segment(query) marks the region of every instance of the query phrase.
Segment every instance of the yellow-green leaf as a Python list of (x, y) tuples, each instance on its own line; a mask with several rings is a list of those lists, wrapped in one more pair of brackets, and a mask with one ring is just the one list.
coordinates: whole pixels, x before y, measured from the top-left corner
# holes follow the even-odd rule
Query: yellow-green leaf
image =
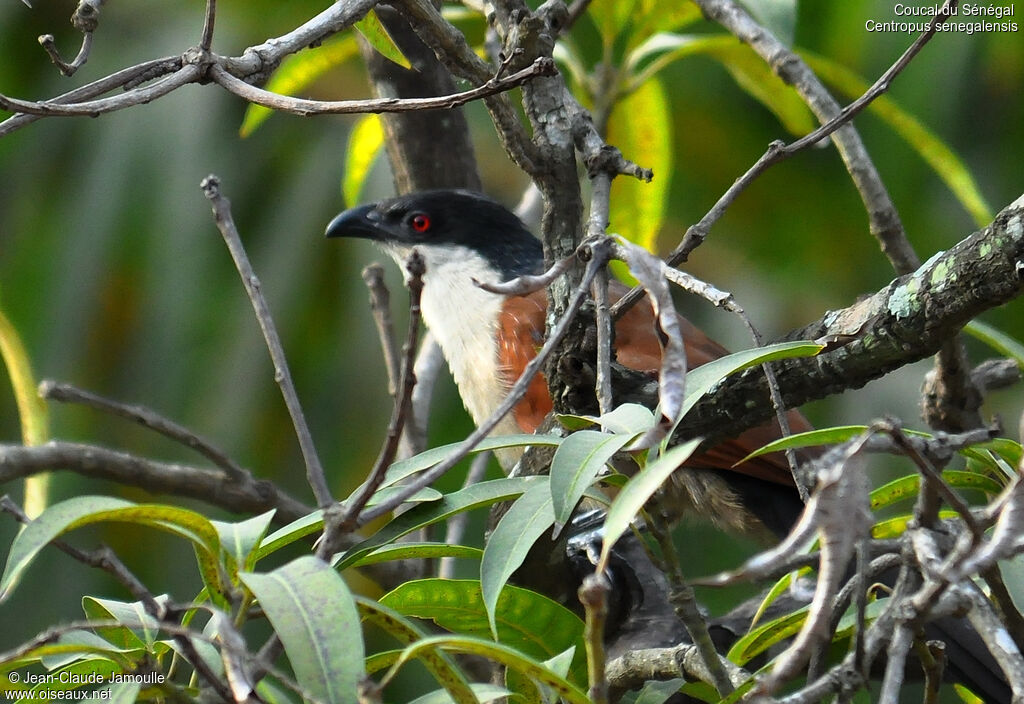
[(381, 117), (375, 114), (367, 114), (356, 123), (349, 136), (342, 187), (344, 202), (350, 207), (360, 201), (366, 179), (377, 157), (384, 145), (385, 137)]
[[(291, 95), (305, 88), (323, 74), (358, 54), (358, 47), (354, 33), (344, 33), (327, 40), (314, 50), (292, 55), (286, 58), (264, 87), (268, 90), (282, 95)], [(272, 113), (271, 109), (257, 105), (250, 105), (245, 114), (239, 133), (244, 138), (252, 134)]]
[[(27, 352), (15, 328), (0, 309), (0, 355), (7, 369), (13, 390), (21, 424), (22, 442), (28, 446), (41, 445), (49, 439), (47, 406), (39, 396)], [(38, 515), (46, 508), (49, 474), (38, 474), (25, 479), (25, 490), (24, 511), (32, 518)]]
[[(655, 249), (658, 233), (664, 220), (672, 168), (672, 130), (668, 102), (663, 86), (658, 80), (650, 80), (617, 103), (609, 119), (607, 139), (609, 143), (619, 148), (625, 157), (654, 172), (654, 178), (648, 183), (629, 177), (620, 177), (613, 182), (610, 205), (610, 230), (651, 251)], [(625, 271), (625, 267), (615, 271), (617, 275)]]
[(406, 68), (411, 68), (409, 61), (402, 53), (374, 11), (372, 9), (365, 17), (353, 25), (375, 50), (389, 60)]

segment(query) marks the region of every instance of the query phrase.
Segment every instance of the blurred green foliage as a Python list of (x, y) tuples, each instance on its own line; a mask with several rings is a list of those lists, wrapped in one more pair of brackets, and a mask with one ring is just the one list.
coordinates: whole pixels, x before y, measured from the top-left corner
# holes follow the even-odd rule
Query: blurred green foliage
[[(390, 408), (380, 355), (358, 270), (378, 255), (362, 243), (327, 243), (320, 236), (327, 221), (344, 206), (340, 193), (347, 138), (357, 117), (273, 117), (244, 140), (238, 135), (246, 105), (213, 86), (190, 86), (154, 103), (95, 119), (45, 119), (0, 140), (0, 305), (25, 342), (37, 377), (64, 380), (117, 399), (149, 405), (219, 444), (240, 462), (309, 501), (301, 460), (255, 321), (198, 185), (208, 172), (219, 175), (288, 351), (296, 383), (332, 486), (341, 495), (360, 481), (378, 451)], [(732, 207), (691, 261), (690, 271), (734, 293), (768, 335), (782, 332), (887, 284), (893, 274), (868, 232), (864, 209), (833, 149), (810, 150), (768, 171)], [(894, 83), (890, 96), (963, 159), (992, 207), (999, 210), (1021, 194), (1024, 138), (1024, 45), (1019, 34), (950, 34), (939, 35)], [(669, 205), (656, 245), (665, 251), (774, 140), (789, 135), (776, 116), (744, 92), (727, 69), (708, 56), (692, 56), (659, 72), (672, 130), (670, 171), (654, 174)], [(136, 7), (107, 5), (90, 61), (72, 80), (61, 77), (35, 41), (38, 34), (53, 33), (65, 55), (77, 49), (79, 39), (67, 23), (72, 4), (36, 0), (33, 10), (10, 0), (0, 2), (0, 93), (39, 100), (148, 58), (179, 53), (198, 40), (202, 6), (158, 0)], [(926, 162), (877, 117), (865, 113), (857, 124), (923, 260), (973, 231), (973, 220)], [(800, 6), (793, 42), (872, 81), (904, 50), (911, 36), (866, 32), (866, 18), (892, 19), (886, 2), (853, 0), (839, 3), (807, 1)], [(64, 575), (42, 590), (17, 592), (4, 611), (23, 615), (15, 624), (3, 613), (3, 649), (57, 619), (77, 617), (76, 598), (112, 590), (106, 576), (47, 551), (33, 570)], [(916, 424), (917, 390), (926, 362), (839, 398), (813, 404), (809, 412), (817, 424), (865, 423), (886, 412)], [(219, 2), (215, 51), (228, 55), (288, 30), (322, 8), (322, 2)], [(184, 450), (128, 424), (81, 408), (51, 408), (52, 437), (101, 443), (163, 459), (200, 461)], [(86, 535), (107, 541), (155, 588), (170, 591), (194, 584), (195, 576), (166, 574), (166, 567), (191, 559), (179, 545), (127, 535), (105, 525)], [(516, 202), (525, 181), (500, 150), (482, 108), (468, 108), (486, 188), (506, 203)], [(695, 575), (735, 565), (735, 548), (707, 549), (720, 536), (698, 526), (682, 560)], [(436, 397), (432, 443), (457, 440), (471, 426), (448, 382)], [(369, 94), (359, 62), (349, 62), (306, 89), (310, 96), (338, 99)], [(59, 474), (53, 484), (54, 499), (108, 492), (145, 502), (143, 493)], [(691, 314), (734, 348), (749, 346), (739, 325), (700, 303)], [(20, 436), (16, 405), (5, 380), (0, 383), (0, 440), (14, 443)], [(1024, 336), (1020, 302), (984, 318), (1020, 340)], [(985, 411), (1000, 411), (1012, 429), (1021, 410), (1019, 391), (995, 394)], [(600, 57), (603, 41), (586, 19), (572, 36), (583, 56)], [(389, 194), (390, 178), (379, 164), (362, 191), (367, 199)], [(399, 323), (404, 319), (399, 278), (390, 272)], [(16, 528), (0, 517), (0, 544), (9, 544)], [(687, 31), (718, 31), (700, 20)], [(20, 485), (2, 489), (20, 499)], [(971, 346), (979, 360), (987, 349)]]

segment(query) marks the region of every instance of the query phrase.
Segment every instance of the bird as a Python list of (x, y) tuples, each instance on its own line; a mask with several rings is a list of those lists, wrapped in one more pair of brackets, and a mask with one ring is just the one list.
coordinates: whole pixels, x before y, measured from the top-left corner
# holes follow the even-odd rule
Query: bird
[[(547, 304), (546, 291), (510, 296), (487, 291), (476, 283), (499, 283), (544, 271), (542, 244), (515, 214), (485, 194), (467, 190), (443, 189), (417, 192), (351, 208), (334, 217), (325, 231), (328, 238), (359, 238), (373, 241), (405, 271), (404, 263), (415, 248), (425, 263), (421, 304), (424, 321), (441, 347), (466, 409), (478, 425), (493, 413), (543, 342)], [(789, 465), (781, 453), (763, 455), (737, 465), (743, 458), (779, 436), (778, 423), (768, 423), (705, 450), (674, 474), (676, 515), (703, 516), (725, 530), (762, 539), (785, 535), (803, 508)], [(649, 299), (630, 308), (615, 324), (614, 351), (619, 364), (656, 378), (662, 354)], [(492, 432), (497, 435), (535, 432), (554, 406), (543, 375), (536, 375), (523, 398)], [(688, 365), (695, 367), (726, 355), (729, 351), (680, 315)], [(522, 449), (498, 451), (499, 461), (507, 471), (514, 465)], [(793, 431), (810, 430), (810, 425), (796, 412), (790, 412), (789, 421)], [(617, 299), (629, 289), (619, 283), (610, 287), (610, 298)]]
[[(414, 249), (423, 257), (425, 267), (421, 303), (422, 316), (441, 348), (466, 408), (478, 426), (493, 413), (543, 342), (547, 304), (545, 290), (523, 295), (503, 295), (478, 286), (478, 282), (497, 283), (543, 272), (542, 244), (514, 213), (486, 195), (468, 190), (440, 189), (411, 193), (347, 209), (332, 219), (325, 232), (328, 238), (358, 238), (373, 241), (406, 272), (404, 264)], [(782, 434), (777, 423), (769, 423), (725, 440), (689, 459), (671, 475), (671, 497), (682, 505), (680, 513), (701, 515), (727, 531), (766, 540), (785, 536), (804, 508), (787, 461), (779, 452), (736, 463)], [(946, 676), (969, 686), (990, 702), (1009, 702), (1009, 689), (996, 664), (976, 634), (962, 619), (947, 618), (928, 624), (926, 635), (947, 642), (949, 658)], [(614, 350), (618, 363), (654, 378), (660, 368), (661, 352), (652, 305), (646, 300), (632, 307), (615, 324)], [(537, 431), (553, 406), (545, 380), (538, 375), (514, 410), (494, 429), (495, 435)], [(729, 351), (680, 315), (687, 361), (691, 368), (725, 356)], [(810, 424), (796, 411), (787, 413), (792, 431), (811, 430)], [(517, 462), (517, 452), (498, 453), (500, 463), (507, 471)], [(625, 597), (639, 614), (648, 598)], [(622, 296), (627, 288), (614, 284), (609, 291), (612, 300)], [(636, 565), (622, 564), (621, 571), (628, 576)]]

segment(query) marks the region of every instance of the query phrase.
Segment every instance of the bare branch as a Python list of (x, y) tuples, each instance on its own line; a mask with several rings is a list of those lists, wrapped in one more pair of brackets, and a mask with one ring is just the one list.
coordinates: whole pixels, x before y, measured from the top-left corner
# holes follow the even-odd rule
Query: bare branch
[(204, 179), (201, 185), (206, 196), (211, 202), (217, 226), (220, 231), (238, 270), (247, 294), (252, 304), (274, 366), (274, 377), (280, 388), (290, 415), (306, 465), (307, 477), (318, 504), (323, 507), (329, 505), (333, 500), (292, 380), (282, 345), (261, 290), (261, 285), (248, 259), (232, 216), (228, 199), (221, 194), (219, 179), (211, 174)]
[(80, 103), (59, 103), (54, 101), (32, 102), (8, 97), (0, 94), (0, 109), (13, 112), (44, 117), (49, 116), (80, 116), (93, 117), (150, 102), (170, 93), (184, 85), (198, 81), (202, 73), (201, 67), (195, 64), (187, 64), (176, 72), (144, 87), (137, 88), (122, 94), (106, 98), (99, 98)]
[(527, 67), (505, 77), (492, 77), (478, 87), (452, 95), (426, 98), (389, 98), (337, 101), (320, 101), (284, 96), (256, 87), (233, 75), (221, 65), (215, 64), (210, 67), (210, 76), (217, 83), (230, 92), (250, 102), (276, 110), (302, 116), (322, 114), (340, 114), (402, 112), (454, 108), (476, 100), (493, 96), (508, 91), (536, 77), (555, 73), (554, 63), (549, 58), (539, 58)]
[(180, 464), (161, 462), (94, 445), (52, 441), (44, 445), (27, 447), (19, 445), (0, 444), (0, 484), (50, 470), (69, 470), (87, 477), (112, 481), (127, 486), (135, 486), (153, 493), (171, 494), (200, 500), (236, 513), (261, 513), (274, 508), (276, 521), (289, 522), (309, 514), (313, 509), (282, 492), (267, 480), (233, 481), (220, 471)]
[(362, 276), (370, 295), (370, 304), (372, 316), (376, 327), (382, 350), (387, 375), (389, 395), (394, 398), (396, 394), (400, 371), (390, 307), (390, 293), (384, 281), (384, 274), (383, 267), (377, 262), (364, 267)]
[(216, 15), (216, 0), (206, 0), (206, 5), (203, 28), (199, 47), (202, 51), (207, 52), (211, 49), (214, 31)]
[(162, 416), (140, 405), (127, 405), (77, 388), (71, 385), (55, 382), (51, 380), (44, 380), (39, 387), (39, 395), (46, 399), (69, 403), (77, 403), (133, 421), (198, 452), (223, 470), (234, 481), (252, 481), (252, 475), (229, 457), (221, 450), (183, 426)]
[[(399, 385), (395, 396), (392, 414), (387, 430), (385, 442), (367, 480), (356, 495), (345, 505), (344, 512), (334, 528), (343, 534), (355, 529), (364, 508), (385, 479), (386, 471), (396, 457), (404, 426), (411, 404), (411, 399), (416, 380), (414, 368), (421, 317), (420, 305), (425, 269), (425, 263), (421, 254), (414, 249), (406, 263), (406, 270), (409, 274), (407, 284), (410, 293), (409, 310), (410, 314)], [(319, 552), (322, 557), (328, 557), (334, 552), (332, 535), (326, 533)]]

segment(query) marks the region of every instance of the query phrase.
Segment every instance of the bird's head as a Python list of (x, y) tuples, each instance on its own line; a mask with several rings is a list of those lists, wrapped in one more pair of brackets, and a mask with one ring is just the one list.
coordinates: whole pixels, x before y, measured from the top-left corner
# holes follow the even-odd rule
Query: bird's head
[(417, 248), (426, 259), (429, 278), (432, 267), (478, 263), (503, 281), (524, 274), (535, 274), (542, 268), (543, 258), (541, 244), (514, 214), (497, 202), (481, 194), (463, 190), (432, 190), (414, 193), (346, 210), (332, 220), (326, 231), (326, 237), (355, 237), (374, 241), (399, 263), (405, 260), (413, 248)]

